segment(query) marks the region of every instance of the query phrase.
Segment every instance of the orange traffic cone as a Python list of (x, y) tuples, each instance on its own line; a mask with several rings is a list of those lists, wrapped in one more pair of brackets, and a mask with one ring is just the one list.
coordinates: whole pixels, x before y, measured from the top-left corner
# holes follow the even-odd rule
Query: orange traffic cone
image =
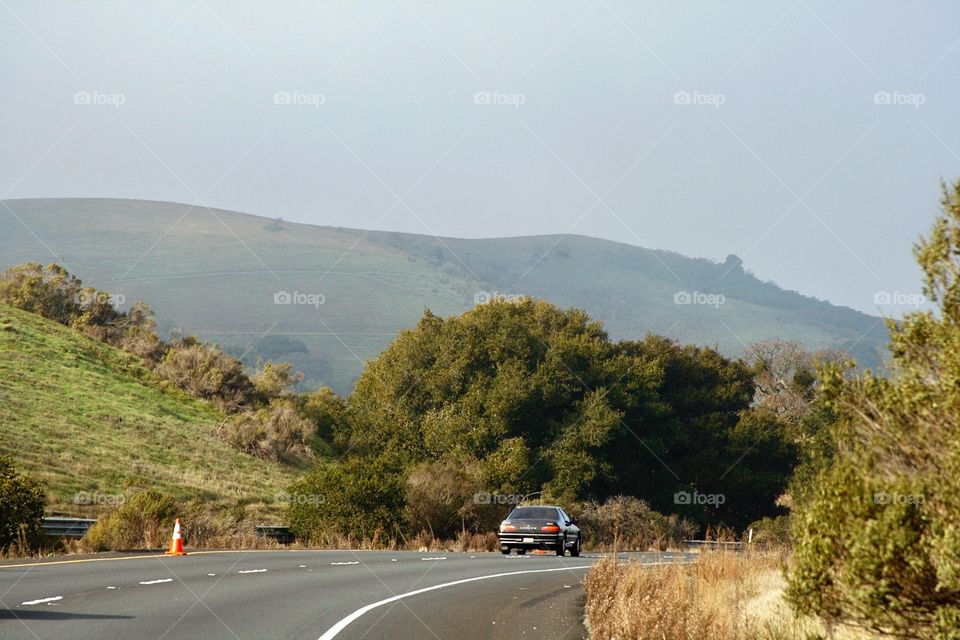
[(172, 537), (170, 548), (166, 553), (166, 555), (187, 555), (184, 550), (181, 533), (181, 523), (179, 518), (177, 518)]

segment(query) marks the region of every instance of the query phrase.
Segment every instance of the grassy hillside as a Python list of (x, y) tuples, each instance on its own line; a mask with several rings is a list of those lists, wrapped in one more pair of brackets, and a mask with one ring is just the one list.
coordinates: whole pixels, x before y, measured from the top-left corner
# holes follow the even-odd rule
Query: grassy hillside
[[(90, 284), (124, 295), (126, 304), (144, 298), (157, 310), (162, 335), (176, 327), (215, 341), (252, 363), (259, 356), (292, 361), (313, 385), (327, 383), (340, 392), (348, 392), (364, 361), (380, 352), (402, 328), (415, 324), (425, 306), (442, 315), (459, 313), (473, 305), (478, 292), (539, 296), (561, 306), (577, 306), (603, 321), (614, 338), (636, 338), (652, 331), (697, 344), (715, 345), (729, 355), (737, 355), (749, 342), (780, 337), (800, 340), (810, 347), (832, 346), (850, 349), (861, 362), (875, 367), (880, 361), (887, 334), (877, 318), (764, 284), (735, 264), (723, 264), (582, 236), (550, 236), (470, 240), (293, 224), (234, 212), (158, 202), (108, 199), (5, 200), (15, 216), (0, 206), (0, 268), (25, 261), (61, 262)], [(720, 306), (674, 304), (678, 292), (723, 293), (726, 302)], [(275, 293), (323, 294), (323, 304), (274, 304)]]
[(212, 432), (221, 414), (203, 402), (191, 399), (174, 389), (166, 389), (135, 357), (88, 338), (75, 331), (26, 312), (0, 305), (0, 453), (12, 455), (21, 469), (42, 480), (48, 490), (49, 505), (53, 512), (80, 515), (94, 515), (99, 509), (72, 504), (75, 492), (122, 494), (140, 487), (151, 487), (179, 497), (200, 497), (226, 504), (253, 504), (259, 511), (274, 511), (273, 495), (287, 486), (293, 471), (240, 453), (217, 440)]

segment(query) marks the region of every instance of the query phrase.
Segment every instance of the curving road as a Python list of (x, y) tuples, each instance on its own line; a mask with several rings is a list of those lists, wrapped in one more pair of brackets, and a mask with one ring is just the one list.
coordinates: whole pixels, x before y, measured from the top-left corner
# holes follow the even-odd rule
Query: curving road
[[(503, 556), (499, 554), (321, 551), (249, 551), (245, 552), (196, 552), (183, 558), (146, 555), (0, 565), (0, 639), (77, 640), (88, 638), (220, 639), (285, 638), (301, 640), (431, 638), (584, 638), (581, 620), (582, 592), (580, 583), (590, 565), (599, 557)], [(683, 562), (690, 557), (684, 554), (630, 554), (638, 562)]]

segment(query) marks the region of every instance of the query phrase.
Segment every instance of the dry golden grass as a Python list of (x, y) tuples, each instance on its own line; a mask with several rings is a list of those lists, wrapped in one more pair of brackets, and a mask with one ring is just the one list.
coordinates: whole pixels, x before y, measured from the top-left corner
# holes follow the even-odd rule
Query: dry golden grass
[(585, 578), (586, 602), (586, 625), (593, 640), (808, 640), (827, 637), (837, 640), (871, 637), (852, 630), (834, 630), (831, 636), (817, 621), (797, 617), (782, 598), (785, 582), (783, 577), (784, 555), (772, 552), (758, 553), (711, 552), (702, 555), (693, 564), (652, 566), (634, 563), (619, 564), (610, 556), (596, 565)]

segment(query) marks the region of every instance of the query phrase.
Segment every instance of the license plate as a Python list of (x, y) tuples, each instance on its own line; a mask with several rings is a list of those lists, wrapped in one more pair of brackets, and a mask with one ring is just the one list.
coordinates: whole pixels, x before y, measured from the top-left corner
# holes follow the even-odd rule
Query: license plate
[(533, 543), (534, 541), (535, 540), (531, 537), (524, 537), (522, 541), (525, 543)]

